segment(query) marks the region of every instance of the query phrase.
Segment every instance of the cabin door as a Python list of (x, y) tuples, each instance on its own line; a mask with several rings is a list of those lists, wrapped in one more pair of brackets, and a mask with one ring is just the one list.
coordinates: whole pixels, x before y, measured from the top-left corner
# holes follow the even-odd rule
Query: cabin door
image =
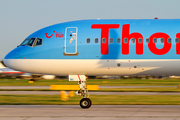
[(67, 27), (65, 31), (65, 42), (64, 49), (65, 47), (64, 54), (65, 55), (78, 55), (77, 48), (77, 34), (78, 28), (76, 27)]

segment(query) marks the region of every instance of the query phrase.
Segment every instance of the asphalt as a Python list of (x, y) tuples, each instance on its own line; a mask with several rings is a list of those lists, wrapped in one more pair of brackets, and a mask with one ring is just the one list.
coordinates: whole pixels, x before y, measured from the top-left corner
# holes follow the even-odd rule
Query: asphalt
[(92, 105), (91, 108), (87, 109), (82, 109), (77, 105), (0, 105), (0, 120), (91, 120), (89, 119), (98, 120), (180, 120), (180, 106), (176, 105)]
[[(180, 95), (180, 92), (89, 92), (90, 95)], [(27, 95), (39, 95), (37, 94), (46, 95), (59, 95), (60, 93), (60, 91), (0, 91), (0, 95), (7, 94), (5, 95), (12, 94), (19, 94), (24, 95), (22, 94)], [(67, 94), (69, 93), (67, 92), (66, 92)]]

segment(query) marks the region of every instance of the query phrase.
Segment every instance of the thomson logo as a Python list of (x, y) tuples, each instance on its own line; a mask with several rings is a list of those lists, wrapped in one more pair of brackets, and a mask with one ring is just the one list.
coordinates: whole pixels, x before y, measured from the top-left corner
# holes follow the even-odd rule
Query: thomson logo
[[(149, 37), (149, 40), (148, 47), (151, 52), (157, 55), (163, 55), (169, 52), (170, 48), (171, 50), (172, 43), (168, 43), (168, 38), (170, 38), (171, 37), (167, 34), (162, 32), (158, 32), (153, 34)], [(142, 34), (137, 32), (131, 33), (130, 32), (130, 24), (124, 24), (122, 27), (122, 54), (124, 55), (128, 55), (129, 53), (129, 42), (133, 37), (136, 41), (136, 54), (138, 55), (142, 55), (143, 53), (143, 36)], [(117, 29), (121, 26), (118, 24), (92, 24), (91, 28), (94, 29), (101, 29), (101, 54), (106, 55), (108, 54), (109, 50), (108, 41), (109, 33), (109, 29)], [(164, 47), (162, 49), (158, 49), (153, 41), (154, 37), (156, 39), (160, 38), (164, 38)], [(176, 44), (176, 54), (180, 55), (180, 42), (179, 42), (177, 43)], [(180, 33), (177, 33), (176, 36), (176, 38), (180, 39)], [(105, 44), (104, 42), (103, 44), (102, 39), (106, 39), (107, 41)], [(141, 42), (139, 42), (139, 39), (141, 39)], [(126, 40), (127, 42), (124, 41)]]

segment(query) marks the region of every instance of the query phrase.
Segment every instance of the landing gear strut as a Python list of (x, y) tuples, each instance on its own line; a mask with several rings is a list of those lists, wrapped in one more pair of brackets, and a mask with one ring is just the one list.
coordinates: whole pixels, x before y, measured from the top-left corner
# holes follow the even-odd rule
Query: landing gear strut
[(88, 91), (86, 81), (78, 81), (79, 87), (81, 89), (77, 91), (76, 94), (82, 96), (83, 96), (83, 97), (80, 102), (80, 104), (81, 108), (85, 109), (90, 108), (90, 107), (92, 103), (90, 99), (87, 97), (91, 96), (88, 94)]
[(89, 96), (86, 82), (86, 76), (84, 75), (69, 75), (69, 81), (78, 81), (79, 87), (81, 89), (76, 92), (76, 95), (82, 96), (84, 97), (80, 100), (80, 104), (81, 108), (86, 109), (91, 107), (92, 103), (90, 99), (89, 98), (90, 94)]

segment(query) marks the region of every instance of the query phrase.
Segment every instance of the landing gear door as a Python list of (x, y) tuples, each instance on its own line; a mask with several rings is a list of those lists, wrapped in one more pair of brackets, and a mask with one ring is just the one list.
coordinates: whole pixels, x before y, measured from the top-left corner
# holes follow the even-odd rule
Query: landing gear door
[(64, 53), (62, 53), (66, 56), (74, 56), (78, 55), (77, 48), (77, 36), (78, 28), (76, 27), (67, 27), (65, 31), (65, 40), (64, 49)]

